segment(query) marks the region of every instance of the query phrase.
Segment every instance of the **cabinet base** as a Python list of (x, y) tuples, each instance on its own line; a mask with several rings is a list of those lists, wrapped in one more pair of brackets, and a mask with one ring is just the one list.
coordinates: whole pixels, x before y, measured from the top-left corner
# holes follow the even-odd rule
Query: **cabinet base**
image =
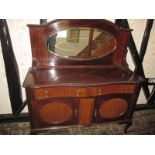
[[(72, 125), (62, 126), (58, 126), (43, 128), (35, 128), (30, 130), (30, 134), (33, 135), (42, 134), (40, 135), (48, 134), (48, 132), (56, 130), (60, 130), (69, 128), (82, 127), (80, 128), (85, 127), (89, 127), (93, 125), (102, 125), (111, 123), (113, 122), (106, 122), (102, 123), (94, 123), (90, 125)], [(119, 125), (123, 124), (125, 125), (124, 130), (124, 134), (128, 134), (127, 133), (128, 128), (132, 125), (132, 121), (130, 120), (127, 120), (123, 121), (116, 121), (112, 123), (119, 124), (121, 124)]]

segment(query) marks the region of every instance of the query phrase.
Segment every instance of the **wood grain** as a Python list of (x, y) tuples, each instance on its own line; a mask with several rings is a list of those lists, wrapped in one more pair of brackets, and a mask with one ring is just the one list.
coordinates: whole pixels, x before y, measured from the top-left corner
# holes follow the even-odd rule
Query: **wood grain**
[(73, 110), (71, 106), (65, 103), (61, 102), (54, 102), (52, 103), (48, 103), (41, 108), (39, 114), (41, 119), (46, 122), (52, 124), (59, 124), (67, 121), (71, 119), (73, 114)]
[(109, 100), (108, 100), (104, 102), (102, 102), (99, 108), (99, 112), (100, 116), (102, 116), (104, 118), (115, 118), (119, 117), (123, 115), (127, 112), (128, 106), (128, 105), (127, 101), (121, 98), (114, 98)]
[(93, 112), (94, 106), (94, 100), (95, 102), (94, 98), (88, 98), (84, 99), (80, 99), (79, 108), (79, 114), (78, 123), (81, 125), (87, 125), (91, 123), (92, 121)]

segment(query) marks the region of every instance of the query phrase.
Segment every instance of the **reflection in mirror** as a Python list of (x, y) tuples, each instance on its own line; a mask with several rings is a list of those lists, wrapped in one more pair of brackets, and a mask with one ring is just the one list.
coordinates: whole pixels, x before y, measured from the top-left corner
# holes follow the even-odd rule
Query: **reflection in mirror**
[(113, 35), (105, 31), (93, 28), (88, 28), (78, 27), (80, 28), (75, 28), (63, 30), (56, 33), (50, 36), (47, 41), (47, 47), (49, 50), (51, 52), (58, 56), (67, 58), (78, 59), (92, 59), (110, 54), (116, 47), (116, 40)]

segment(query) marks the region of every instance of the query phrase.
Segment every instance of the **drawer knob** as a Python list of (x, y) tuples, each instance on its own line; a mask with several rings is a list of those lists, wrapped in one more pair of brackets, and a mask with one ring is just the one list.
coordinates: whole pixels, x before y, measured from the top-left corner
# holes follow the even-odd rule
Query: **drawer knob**
[(78, 88), (77, 93), (76, 91), (78, 98), (80, 95), (80, 90)]
[(98, 95), (102, 95), (102, 91), (99, 87), (98, 91)]
[(44, 93), (46, 98), (47, 96), (48, 98), (48, 91), (46, 89)]

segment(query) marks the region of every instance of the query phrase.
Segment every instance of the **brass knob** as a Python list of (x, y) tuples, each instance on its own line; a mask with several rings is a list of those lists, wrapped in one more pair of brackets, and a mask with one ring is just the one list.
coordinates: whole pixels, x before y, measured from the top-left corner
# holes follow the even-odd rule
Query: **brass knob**
[(47, 96), (48, 98), (48, 91), (46, 89), (44, 93), (46, 98)]
[(98, 95), (102, 95), (102, 91), (100, 87), (98, 90)]
[(78, 98), (80, 95), (80, 91), (81, 90), (77, 89), (77, 93), (76, 91)]

